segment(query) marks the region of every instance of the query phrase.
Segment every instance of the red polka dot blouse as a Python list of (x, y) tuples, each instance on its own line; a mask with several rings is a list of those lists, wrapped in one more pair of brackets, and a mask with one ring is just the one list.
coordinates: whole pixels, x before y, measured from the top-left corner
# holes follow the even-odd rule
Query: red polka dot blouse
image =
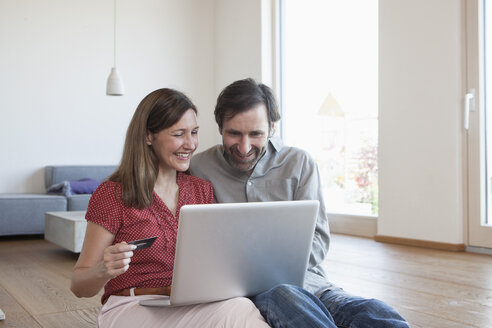
[(157, 236), (158, 237), (151, 247), (134, 252), (128, 271), (123, 274), (112, 279), (106, 284), (103, 299), (120, 290), (133, 287), (140, 288), (146, 288), (170, 286), (172, 281), (176, 238), (177, 234), (179, 213), (182, 206), (188, 204), (214, 203), (213, 188), (211, 183), (196, 177), (178, 171), (177, 179), (179, 194), (176, 217), (171, 212), (158, 195), (154, 192), (152, 205), (141, 210), (123, 205), (121, 197), (121, 184), (109, 181), (104, 182), (99, 186), (90, 199), (85, 220), (101, 225), (115, 236), (113, 244)]

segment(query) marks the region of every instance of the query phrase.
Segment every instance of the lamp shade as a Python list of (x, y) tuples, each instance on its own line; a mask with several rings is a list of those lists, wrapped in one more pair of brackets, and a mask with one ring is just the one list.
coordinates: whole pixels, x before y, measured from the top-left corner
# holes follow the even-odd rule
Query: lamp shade
[(109, 95), (116, 96), (120, 96), (124, 95), (124, 87), (123, 82), (120, 76), (116, 67), (113, 67), (109, 76), (107, 80), (107, 85), (106, 94)]
[(327, 97), (325, 99), (317, 114), (318, 115), (322, 116), (339, 117), (344, 117), (345, 115), (344, 111), (343, 110), (331, 93), (329, 93)]

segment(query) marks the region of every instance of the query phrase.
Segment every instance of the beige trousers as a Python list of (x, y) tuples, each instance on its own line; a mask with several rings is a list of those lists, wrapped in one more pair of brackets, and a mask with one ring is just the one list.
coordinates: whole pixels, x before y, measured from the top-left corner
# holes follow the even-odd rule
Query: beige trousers
[(98, 317), (98, 328), (105, 328), (115, 327), (122, 328), (127, 327), (136, 328), (159, 327), (198, 327), (203, 328), (208, 327), (215, 328), (222, 327), (253, 328), (260, 327), (262, 328), (269, 327), (252, 301), (247, 298), (240, 297), (218, 302), (176, 307), (154, 307), (142, 306), (137, 303), (141, 300), (148, 299), (156, 299), (162, 297), (158, 295), (143, 295), (139, 296), (110, 296), (108, 300), (102, 308)]

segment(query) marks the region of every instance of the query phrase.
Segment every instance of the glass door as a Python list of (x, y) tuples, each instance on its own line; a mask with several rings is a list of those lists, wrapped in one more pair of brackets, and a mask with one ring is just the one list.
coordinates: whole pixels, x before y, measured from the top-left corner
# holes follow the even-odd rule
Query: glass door
[(492, 1), (482, 0), (472, 0), (466, 2), (466, 51), (467, 57), (466, 93), (464, 99), (463, 127), (466, 133), (467, 153), (466, 163), (468, 174), (468, 246), (492, 248), (492, 109), (492, 87), (492, 7)]

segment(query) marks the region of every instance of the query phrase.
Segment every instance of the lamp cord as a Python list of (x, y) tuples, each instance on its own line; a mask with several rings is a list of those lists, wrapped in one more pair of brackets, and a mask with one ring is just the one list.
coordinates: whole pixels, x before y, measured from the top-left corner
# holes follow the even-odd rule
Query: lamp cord
[(116, 0), (114, 0), (114, 66), (116, 69)]

